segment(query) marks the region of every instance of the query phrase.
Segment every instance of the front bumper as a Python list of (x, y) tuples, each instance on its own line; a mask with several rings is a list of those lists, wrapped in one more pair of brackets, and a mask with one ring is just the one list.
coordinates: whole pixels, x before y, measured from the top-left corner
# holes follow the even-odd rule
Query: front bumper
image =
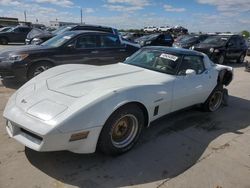
[[(50, 151), (58, 151), (67, 150), (76, 153), (93, 153), (95, 152), (98, 139), (99, 135), (101, 131), (102, 127), (96, 127), (90, 128), (75, 132), (67, 133), (62, 133), (58, 130), (51, 134), (41, 135), (35, 132), (13, 122), (7, 120), (6, 126), (6, 130), (8, 134), (11, 138), (13, 138), (27, 147), (37, 151), (43, 152)], [(89, 132), (87, 138), (82, 139), (74, 141), (70, 141), (72, 134), (75, 134), (79, 132)]]
[(4, 61), (0, 61), (0, 77), (4, 79), (9, 78), (17, 78), (21, 80), (27, 79), (26, 78), (27, 72), (26, 63), (24, 62), (16, 62)]

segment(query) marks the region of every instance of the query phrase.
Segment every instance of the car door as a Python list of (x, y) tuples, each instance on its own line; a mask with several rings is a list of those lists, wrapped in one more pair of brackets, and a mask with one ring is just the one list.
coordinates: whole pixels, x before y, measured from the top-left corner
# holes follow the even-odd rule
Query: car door
[[(213, 88), (211, 73), (207, 69), (206, 71), (202, 56), (184, 56), (182, 60), (181, 64), (177, 73), (175, 84), (174, 83), (173, 96), (172, 111), (180, 110), (180, 109), (197, 104), (205, 102), (205, 101), (209, 95)], [(186, 70), (187, 70), (190, 69), (194, 70), (196, 74), (192, 75), (186, 75)]]
[(226, 58), (230, 59), (234, 59), (238, 57), (237, 52), (238, 54), (238, 45), (237, 38), (233, 36), (234, 37), (230, 37), (232, 38), (228, 41), (226, 54)]
[(25, 40), (29, 31), (30, 31), (30, 28), (19, 27), (15, 29), (12, 33), (11, 40), (10, 38), (11, 42), (25, 42)]
[(100, 60), (99, 64), (109, 64), (121, 62), (125, 60), (129, 55), (130, 54), (125, 44), (121, 44), (119, 37), (119, 36), (111, 34), (101, 34), (100, 37), (100, 48), (99, 53), (101, 61)]
[(99, 52), (100, 52), (99, 44), (98, 40), (99, 40), (97, 35), (95, 34), (83, 34), (85, 35), (81, 35), (75, 39), (74, 39), (58, 49), (57, 53), (54, 56), (55, 61), (56, 59), (57, 64), (91, 64), (95, 65), (99, 63), (101, 61)]

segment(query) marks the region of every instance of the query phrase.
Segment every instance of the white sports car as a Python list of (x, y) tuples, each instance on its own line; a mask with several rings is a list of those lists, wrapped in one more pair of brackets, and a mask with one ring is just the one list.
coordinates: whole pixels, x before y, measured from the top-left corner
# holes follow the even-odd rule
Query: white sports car
[(152, 121), (167, 114), (192, 105), (201, 104), (206, 111), (215, 111), (221, 106), (223, 95), (223, 86), (228, 85), (233, 77), (233, 69), (227, 66), (217, 65), (210, 61), (206, 55), (195, 51), (181, 49), (161, 47), (147, 47), (141, 49), (122, 63), (104, 66), (78, 65), (65, 65), (56, 67), (44, 72), (23, 85), (9, 100), (3, 114), (7, 121), (6, 128), (9, 135), (26, 146), (37, 151), (50, 151), (67, 150), (77, 153), (94, 153), (97, 147), (106, 154), (119, 154), (127, 151), (133, 147), (138, 140), (143, 128), (149, 126)]

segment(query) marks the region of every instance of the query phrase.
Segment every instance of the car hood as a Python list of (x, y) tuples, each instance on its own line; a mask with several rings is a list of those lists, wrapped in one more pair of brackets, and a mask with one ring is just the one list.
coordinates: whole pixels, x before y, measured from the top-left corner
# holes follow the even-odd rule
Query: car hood
[(30, 53), (35, 52), (40, 50), (51, 49), (52, 47), (43, 46), (39, 45), (27, 45), (23, 46), (20, 46), (8, 48), (4, 50), (0, 51), (0, 57), (5, 57), (9, 55), (10, 54), (15, 54), (26, 53)]
[[(156, 81), (159, 74), (161, 79), (162, 73), (159, 73), (138, 67), (122, 63), (117, 64), (104, 66), (100, 67), (90, 66), (76, 66), (75, 69), (58, 74), (47, 79), (47, 85), (49, 90), (57, 92), (73, 97), (80, 97), (85, 96), (91, 93), (95, 93), (107, 91), (108, 92), (117, 91), (125, 88), (148, 84), (152, 84)], [(169, 76), (164, 74), (165, 77)]]
[(52, 34), (48, 32), (44, 32), (44, 33), (28, 34), (27, 37), (27, 39), (40, 38), (50, 38), (51, 36), (51, 38), (55, 36), (55, 35)]

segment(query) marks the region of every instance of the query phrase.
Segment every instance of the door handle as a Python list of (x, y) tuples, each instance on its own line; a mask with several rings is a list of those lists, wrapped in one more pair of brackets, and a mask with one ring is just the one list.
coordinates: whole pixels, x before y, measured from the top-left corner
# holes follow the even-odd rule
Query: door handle
[(96, 50), (97, 51), (91, 51), (92, 54), (96, 54), (100, 52)]

